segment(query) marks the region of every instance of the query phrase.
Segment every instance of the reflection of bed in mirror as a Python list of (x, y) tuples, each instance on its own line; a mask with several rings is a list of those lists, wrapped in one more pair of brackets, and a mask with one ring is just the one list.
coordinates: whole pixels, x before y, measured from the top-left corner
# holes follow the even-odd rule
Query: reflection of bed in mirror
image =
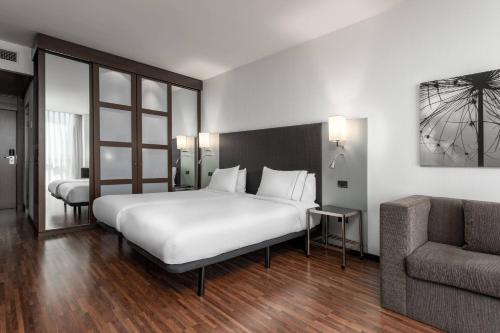
[(60, 179), (52, 181), (48, 185), (48, 190), (53, 197), (60, 200), (64, 203), (64, 208), (68, 205), (74, 208), (74, 212), (81, 216), (81, 206), (89, 206), (89, 181), (88, 176), (89, 172), (89, 168), (81, 168), (81, 178), (73, 179)]

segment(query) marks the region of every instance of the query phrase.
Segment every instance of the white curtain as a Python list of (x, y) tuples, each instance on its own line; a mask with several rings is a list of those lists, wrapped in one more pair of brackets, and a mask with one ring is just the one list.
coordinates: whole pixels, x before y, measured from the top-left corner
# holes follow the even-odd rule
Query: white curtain
[(75, 114), (62, 112), (46, 111), (46, 148), (46, 182), (47, 184), (54, 180), (61, 179), (65, 179), (80, 178), (83, 164), (82, 147), (82, 116)]

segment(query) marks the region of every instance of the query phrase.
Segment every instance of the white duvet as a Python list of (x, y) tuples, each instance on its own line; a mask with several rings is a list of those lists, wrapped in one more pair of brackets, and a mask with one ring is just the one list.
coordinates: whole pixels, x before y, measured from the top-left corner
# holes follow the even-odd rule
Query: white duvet
[(167, 264), (179, 264), (209, 258), (227, 252), (306, 229), (306, 210), (317, 205), (313, 203), (306, 203), (295, 201), (262, 197), (246, 194), (224, 194), (216, 193), (216, 197), (208, 200), (193, 200), (174, 202), (136, 205), (123, 210), (120, 214), (120, 229), (125, 238), (139, 246)]
[(70, 203), (83, 203), (89, 201), (89, 179), (63, 179), (61, 180), (56, 180), (49, 183), (48, 188), (49, 192), (55, 196), (61, 198)]
[(60, 180), (55, 180), (49, 183), (48, 186), (48, 191), (56, 196), (60, 197), (59, 191), (59, 187), (64, 184), (69, 183), (87, 183), (88, 185), (89, 179), (58, 179)]
[(233, 195), (231, 193), (219, 192), (202, 189), (202, 190), (191, 191), (171, 192), (140, 194), (116, 195), (108, 195), (100, 197), (94, 200), (93, 205), (93, 213), (97, 220), (121, 232), (121, 225), (123, 218), (123, 213), (132, 208), (142, 206), (147, 206), (157, 204), (179, 203), (184, 201), (188, 201), (193, 206), (201, 200), (209, 200)]
[(89, 203), (89, 184), (88, 179), (85, 181), (73, 182), (69, 182), (59, 185), (58, 190), (59, 197), (70, 203)]

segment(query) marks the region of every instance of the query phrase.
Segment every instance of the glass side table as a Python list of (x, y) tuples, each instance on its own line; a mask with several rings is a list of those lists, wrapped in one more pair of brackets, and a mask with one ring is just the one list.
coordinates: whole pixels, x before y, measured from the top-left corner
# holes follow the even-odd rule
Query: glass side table
[[(346, 268), (346, 242), (353, 244), (359, 245), (360, 258), (363, 258), (363, 239), (362, 212), (359, 210), (352, 209), (330, 205), (325, 205), (320, 207), (309, 209), (307, 215), (306, 238), (307, 236), (306, 244), (307, 242), (306, 248), (307, 256), (310, 255), (310, 244), (322, 246), (326, 248), (337, 249), (334, 247), (329, 245), (328, 240), (330, 238), (342, 241), (342, 269)], [(356, 216), (359, 216), (359, 241), (346, 240), (346, 225), (349, 221), (349, 219)], [(319, 215), (321, 219), (322, 229), (321, 241), (311, 240), (310, 235), (311, 223), (311, 219), (314, 214)], [(329, 234), (329, 228), (330, 216), (340, 220), (342, 227), (342, 237)]]

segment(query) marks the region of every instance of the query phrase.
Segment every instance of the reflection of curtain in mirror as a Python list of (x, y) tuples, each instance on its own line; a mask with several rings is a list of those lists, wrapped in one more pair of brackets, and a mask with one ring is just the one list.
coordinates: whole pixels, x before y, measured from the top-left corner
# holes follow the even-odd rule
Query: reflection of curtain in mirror
[(89, 145), (90, 141), (89, 134), (90, 133), (89, 128), (89, 115), (87, 114), (83, 114), (85, 115), (81, 115), (82, 129), (82, 146), (81, 144), (82, 150), (82, 167), (88, 168), (89, 166), (89, 151), (90, 153)]
[(83, 166), (82, 145), (82, 116), (75, 114), (62, 112), (46, 111), (46, 118), (46, 183), (59, 179), (65, 179), (80, 178), (81, 168)]

